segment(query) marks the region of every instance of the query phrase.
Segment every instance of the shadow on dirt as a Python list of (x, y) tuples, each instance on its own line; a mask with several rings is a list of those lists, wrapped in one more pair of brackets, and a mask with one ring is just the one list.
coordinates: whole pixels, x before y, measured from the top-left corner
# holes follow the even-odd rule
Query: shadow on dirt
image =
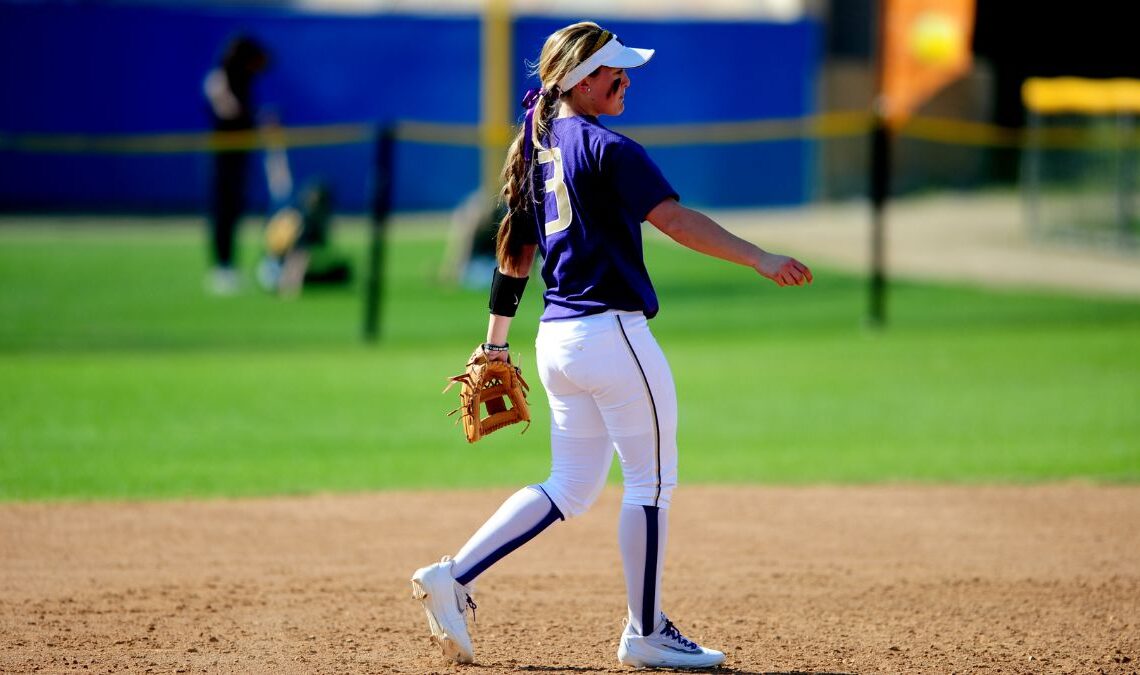
[[(857, 675), (857, 673), (849, 672), (815, 671), (756, 671), (725, 667), (702, 669), (688, 669), (682, 670), (658, 668), (652, 671), (657, 672), (704, 673), (731, 675)], [(596, 668), (576, 666), (536, 665), (528, 665), (524, 666), (518, 666), (514, 669), (521, 672), (599, 672)], [(628, 669), (615, 668), (611, 671), (607, 670), (602, 672), (610, 672), (629, 673)]]

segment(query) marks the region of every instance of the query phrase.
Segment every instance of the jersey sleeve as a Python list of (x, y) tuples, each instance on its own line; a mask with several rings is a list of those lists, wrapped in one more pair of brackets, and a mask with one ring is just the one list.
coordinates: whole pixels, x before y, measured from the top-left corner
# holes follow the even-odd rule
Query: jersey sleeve
[(538, 237), (537, 218), (532, 204), (529, 209), (515, 210), (511, 212), (511, 229), (512, 233), (517, 232), (520, 240), (524, 245), (532, 245), (538, 243)]
[(525, 196), (521, 208), (511, 211), (511, 228), (525, 245), (539, 244), (539, 222), (538, 207), (542, 199), (543, 184), (541, 171), (535, 166), (530, 174), (531, 186), (533, 194)]
[(644, 221), (651, 210), (664, 200), (670, 198), (679, 199), (679, 196), (641, 145), (627, 138), (623, 138), (607, 144), (602, 153), (601, 162), (601, 171), (614, 190), (627, 213), (638, 222)]

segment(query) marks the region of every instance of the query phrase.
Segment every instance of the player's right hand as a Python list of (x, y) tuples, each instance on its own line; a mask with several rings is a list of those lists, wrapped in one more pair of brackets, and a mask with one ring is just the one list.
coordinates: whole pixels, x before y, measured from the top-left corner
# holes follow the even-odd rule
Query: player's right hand
[(760, 274), (773, 281), (780, 286), (800, 286), (811, 283), (813, 279), (810, 269), (804, 264), (792, 257), (765, 252), (756, 268)]

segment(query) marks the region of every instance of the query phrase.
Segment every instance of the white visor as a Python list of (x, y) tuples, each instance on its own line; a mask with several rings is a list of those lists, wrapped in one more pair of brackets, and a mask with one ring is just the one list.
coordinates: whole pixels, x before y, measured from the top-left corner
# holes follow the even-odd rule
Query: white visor
[(655, 50), (626, 47), (615, 36), (602, 47), (573, 69), (564, 77), (557, 84), (561, 92), (567, 92), (600, 66), (605, 66), (617, 68), (631, 68), (641, 66), (650, 60), (654, 54)]

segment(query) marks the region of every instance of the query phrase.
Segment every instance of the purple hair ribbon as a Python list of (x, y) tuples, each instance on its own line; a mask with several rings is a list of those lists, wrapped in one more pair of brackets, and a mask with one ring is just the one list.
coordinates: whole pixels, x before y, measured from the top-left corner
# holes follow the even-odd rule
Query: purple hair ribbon
[(524, 125), (524, 160), (529, 163), (532, 158), (534, 148), (532, 138), (533, 120), (536, 104), (539, 98), (547, 94), (546, 89), (532, 89), (527, 91), (522, 100), (522, 106), (526, 109)]

